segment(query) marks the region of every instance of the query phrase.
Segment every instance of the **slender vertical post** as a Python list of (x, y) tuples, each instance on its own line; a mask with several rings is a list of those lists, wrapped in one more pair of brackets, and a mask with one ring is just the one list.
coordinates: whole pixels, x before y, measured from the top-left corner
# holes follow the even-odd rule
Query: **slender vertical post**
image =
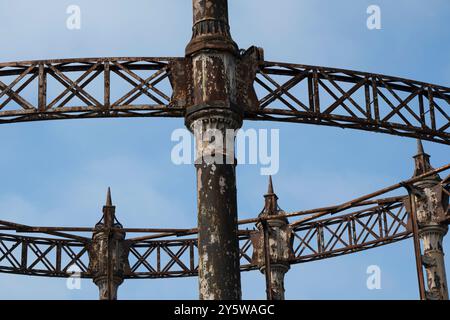
[[(193, 36), (186, 49), (186, 58), (190, 63), (190, 76), (192, 80), (191, 102), (186, 111), (186, 125), (194, 134), (196, 141), (196, 154), (198, 217), (199, 283), (199, 299), (210, 300), (241, 300), (237, 214), (236, 185), (234, 147), (234, 131), (242, 127), (243, 107), (238, 105), (236, 77), (239, 52), (231, 37), (229, 28), (227, 0), (193, 0)], [(231, 141), (231, 145), (226, 145), (225, 141)]]
[(418, 277), (419, 295), (421, 300), (425, 300), (426, 298), (425, 286), (423, 270), (420, 240), (418, 232), (418, 228), (416, 211), (416, 207), (415, 205), (416, 201), (414, 196), (412, 192), (409, 193), (410, 209), (410, 213), (412, 230), (414, 245), (414, 249), (416, 265), (417, 277)]
[[(423, 251), (420, 258), (421, 265), (419, 270), (423, 273), (422, 266), (425, 267), (427, 283), (426, 281), (427, 290), (421, 291), (421, 298), (429, 300), (448, 300), (448, 290), (444, 258), (443, 245), (443, 239), (449, 229), (446, 223), (446, 218), (448, 203), (448, 198), (443, 195), (443, 189), (441, 183), (441, 178), (437, 174), (426, 178), (413, 184), (412, 189), (413, 195), (409, 196), (412, 200), (411, 209), (413, 220), (413, 231), (417, 233), (423, 244)], [(415, 177), (433, 170), (430, 161), (430, 156), (425, 153), (421, 141), (418, 141), (418, 152), (415, 158)], [(418, 230), (414, 230), (416, 224)], [(423, 278), (419, 272), (419, 277)]]
[(47, 75), (45, 70), (45, 66), (43, 63), (39, 63), (38, 82), (38, 108), (40, 112), (42, 112), (46, 110), (47, 106)]
[(272, 278), (271, 259), (270, 253), (269, 238), (269, 234), (268, 225), (266, 219), (261, 222), (263, 228), (264, 244), (264, 254), (265, 270), (264, 270), (266, 281), (266, 292), (267, 300), (273, 300)]
[(110, 109), (111, 105), (111, 79), (110, 62), (105, 60), (104, 65), (104, 105), (105, 109)]

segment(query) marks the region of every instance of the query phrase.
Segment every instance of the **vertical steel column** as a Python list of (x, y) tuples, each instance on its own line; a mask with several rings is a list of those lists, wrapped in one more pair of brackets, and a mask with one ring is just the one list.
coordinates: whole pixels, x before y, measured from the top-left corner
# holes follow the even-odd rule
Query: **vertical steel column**
[[(446, 216), (448, 204), (448, 197), (444, 196), (441, 184), (441, 178), (437, 174), (419, 181), (413, 185), (413, 194), (411, 196), (414, 203), (412, 207), (415, 212), (418, 228), (418, 234), (423, 246), (422, 263), (425, 268), (427, 283), (427, 290), (425, 296), (426, 300), (448, 300), (448, 291), (444, 259), (443, 244), (443, 239), (448, 230), (448, 226), (444, 223)], [(415, 176), (417, 176), (433, 170), (429, 160), (430, 156), (424, 152), (422, 143), (418, 140), (418, 154), (414, 157), (415, 161)]]
[[(235, 166), (234, 148), (227, 149), (224, 141), (229, 130), (237, 130), (242, 126), (243, 107), (238, 105), (236, 80), (239, 51), (232, 39), (229, 31), (227, 0), (193, 0), (193, 36), (186, 49), (186, 56), (190, 63), (190, 74), (192, 86), (189, 91), (192, 102), (186, 111), (185, 125), (194, 133), (196, 141), (196, 154), (198, 215), (199, 283), (200, 300), (236, 300), (241, 299), (237, 213)], [(222, 145), (216, 144), (218, 139), (222, 139)], [(204, 158), (210, 154), (215, 160)]]

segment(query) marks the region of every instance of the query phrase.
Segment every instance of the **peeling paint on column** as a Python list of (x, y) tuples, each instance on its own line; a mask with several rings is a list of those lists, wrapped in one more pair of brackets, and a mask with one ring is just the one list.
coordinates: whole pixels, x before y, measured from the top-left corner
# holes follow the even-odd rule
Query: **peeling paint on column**
[[(448, 207), (448, 197), (445, 193), (441, 184), (441, 179), (438, 175), (434, 175), (414, 184), (414, 198), (419, 232), (419, 236), (422, 241), (422, 263), (425, 268), (427, 288), (426, 295), (426, 299), (431, 300), (448, 300), (448, 289), (443, 248), (443, 239), (448, 231), (447, 221)], [(419, 140), (418, 147), (418, 153), (415, 157), (415, 177), (433, 169), (430, 163), (430, 156), (424, 152), (422, 143)]]
[[(236, 130), (241, 127), (245, 109), (254, 110), (259, 104), (253, 85), (258, 65), (264, 60), (262, 50), (253, 47), (242, 55), (232, 39), (228, 22), (228, 0), (193, 0), (193, 31), (192, 38), (186, 48), (186, 55), (184, 66), (176, 65), (170, 79), (174, 89), (173, 97), (175, 106), (186, 106), (185, 125), (194, 133), (196, 141), (196, 156), (198, 213), (199, 287), (201, 299), (221, 299), (234, 300), (241, 299), (237, 213), (235, 165), (235, 158), (231, 151), (226, 149), (226, 143), (219, 147), (213, 146), (213, 142), (203, 138), (207, 130), (218, 130), (225, 139), (228, 129)], [(214, 153), (214, 159), (221, 159), (222, 162), (208, 163), (202, 155)]]
[(223, 194), (226, 192), (226, 181), (225, 177), (221, 176), (219, 179), (219, 183), (220, 193)]

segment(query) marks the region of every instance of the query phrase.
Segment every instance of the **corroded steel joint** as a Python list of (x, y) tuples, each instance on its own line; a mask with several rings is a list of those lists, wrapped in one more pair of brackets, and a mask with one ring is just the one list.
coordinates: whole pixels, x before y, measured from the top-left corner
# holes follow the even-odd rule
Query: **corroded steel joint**
[[(281, 265), (283, 269), (289, 270), (289, 262), (292, 257), (293, 250), (292, 249), (292, 229), (282, 220), (269, 220), (267, 223), (269, 231), (269, 242), (271, 267), (273, 268), (277, 265)], [(253, 257), (254, 262), (259, 266), (263, 273), (265, 269), (264, 248), (263, 244), (264, 238), (262, 222), (257, 223), (258, 234), (255, 245), (256, 250)]]
[(192, 85), (190, 95), (192, 100), (186, 111), (186, 125), (190, 128), (192, 121), (201, 117), (209, 117), (219, 112), (222, 117), (227, 113), (233, 118), (239, 117), (238, 122), (242, 123), (243, 113), (243, 107), (237, 104), (237, 84), (236, 80), (237, 66), (237, 59), (228, 53), (220, 52), (222, 53), (201, 53), (197, 54), (191, 58), (192, 73)]
[(182, 60), (172, 61), (170, 65), (169, 79), (173, 90), (171, 102), (172, 106), (186, 109), (185, 116), (187, 121), (186, 125), (190, 128), (190, 122), (198, 118), (200, 116), (190, 117), (201, 110), (224, 109), (235, 112), (238, 117), (242, 118), (246, 112), (258, 111), (259, 103), (254, 87), (257, 72), (264, 60), (264, 54), (263, 49), (252, 46), (238, 57), (231, 56), (228, 52), (220, 53), (214, 52), (197, 54)]

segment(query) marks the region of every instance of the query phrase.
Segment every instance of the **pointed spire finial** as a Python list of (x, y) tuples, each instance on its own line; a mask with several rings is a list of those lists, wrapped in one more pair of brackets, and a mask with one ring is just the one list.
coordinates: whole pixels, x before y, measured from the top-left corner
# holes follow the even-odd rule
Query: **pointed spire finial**
[(112, 206), (111, 190), (109, 186), (108, 189), (107, 194), (106, 205), (107, 206)]
[(423, 144), (421, 140), (422, 139), (417, 139), (417, 155), (425, 154)]
[(266, 193), (270, 194), (274, 194), (273, 184), (272, 180), (272, 176), (270, 174), (269, 179), (268, 192)]
[[(265, 204), (263, 209), (259, 216), (270, 216), (279, 215), (284, 213), (282, 209), (278, 206), (278, 197), (274, 191), (272, 175), (269, 176), (268, 186), (268, 190), (266, 194), (264, 196), (265, 200)], [(285, 217), (281, 220), (284, 221), (288, 221)]]
[(415, 177), (421, 175), (430, 171), (434, 169), (431, 165), (430, 160), (430, 155), (425, 152), (424, 149), (422, 141), (419, 139), (417, 139), (417, 154), (412, 158), (414, 158), (415, 166), (414, 175)]

